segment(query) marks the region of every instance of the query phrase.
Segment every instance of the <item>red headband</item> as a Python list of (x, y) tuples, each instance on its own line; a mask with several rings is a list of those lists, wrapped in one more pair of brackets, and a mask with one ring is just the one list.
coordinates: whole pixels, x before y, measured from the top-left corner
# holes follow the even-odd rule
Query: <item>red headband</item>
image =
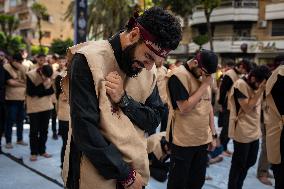
[(197, 61), (199, 67), (207, 74), (208, 72), (204, 67), (201, 60), (201, 52), (198, 52), (195, 58)]
[(139, 28), (141, 37), (148, 48), (152, 51), (157, 55), (161, 57), (166, 58), (169, 53), (172, 50), (170, 49), (162, 48), (157, 44), (158, 38), (152, 34), (147, 30), (140, 24), (136, 21), (137, 15), (134, 15), (134, 17), (131, 17), (127, 25), (131, 28), (137, 27)]

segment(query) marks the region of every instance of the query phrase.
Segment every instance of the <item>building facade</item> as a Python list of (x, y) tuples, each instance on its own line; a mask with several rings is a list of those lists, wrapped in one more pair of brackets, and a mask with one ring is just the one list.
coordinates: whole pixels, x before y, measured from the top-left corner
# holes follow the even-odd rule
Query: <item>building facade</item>
[(16, 32), (16, 34), (23, 36), (26, 42), (30, 43), (34, 45), (38, 45), (38, 39), (39, 33), (37, 27), (37, 20), (31, 9), (32, 3), (37, 2), (43, 4), (47, 9), (49, 15), (46, 19), (42, 21), (42, 27), (43, 35), (42, 44), (45, 46), (50, 46), (51, 42), (55, 39), (62, 39), (64, 40), (68, 38), (73, 38), (74, 34), (72, 26), (70, 22), (64, 20), (64, 15), (71, 0), (0, 0), (0, 14), (16, 15), (14, 16), (19, 19), (20, 24)]
[[(243, 58), (248, 58), (259, 64), (270, 63), (277, 54), (284, 53), (284, 0), (223, 0), (220, 6), (213, 10), (210, 20), (213, 36), (213, 43), (214, 51), (219, 54), (221, 62), (223, 62), (230, 58), (236, 60)], [(173, 55), (193, 55), (200, 47), (194, 43), (192, 39), (197, 36), (206, 34), (207, 32), (206, 22), (203, 7), (201, 6), (196, 6), (193, 11), (191, 18), (189, 18), (190, 28), (188, 32), (187, 30), (184, 34), (188, 40), (187, 44), (183, 43)], [(201, 46), (206, 49), (209, 49), (209, 42)], [(246, 48), (241, 49), (241, 45)]]

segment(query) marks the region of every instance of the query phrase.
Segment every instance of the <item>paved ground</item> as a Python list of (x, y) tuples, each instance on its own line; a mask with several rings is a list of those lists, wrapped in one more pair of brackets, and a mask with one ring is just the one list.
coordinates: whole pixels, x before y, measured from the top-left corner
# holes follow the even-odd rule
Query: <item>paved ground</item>
[[(10, 150), (3, 148), (4, 151), (18, 158), (22, 158), (25, 165), (49, 177), (54, 180), (57, 184), (34, 172), (22, 165), (1, 154), (0, 156), (0, 189), (58, 189), (62, 188), (58, 185), (63, 184), (60, 176), (60, 151), (62, 143), (61, 138), (57, 140), (53, 140), (51, 137), (51, 132), (49, 132), (49, 136), (47, 144), (47, 152), (51, 153), (54, 157), (47, 159), (40, 157), (37, 162), (29, 162), (29, 147), (25, 147), (14, 144), (14, 148)], [(207, 170), (207, 174), (214, 178), (212, 181), (206, 181), (206, 182), (203, 188), (206, 189), (225, 189), (227, 185), (228, 175), (229, 170), (230, 166), (230, 158), (225, 158), (224, 161), (218, 164), (210, 166)], [(272, 187), (268, 187), (260, 183), (256, 178), (256, 166), (254, 166), (249, 172), (244, 184), (244, 189), (272, 189)], [(151, 179), (147, 189), (166, 189), (166, 183), (161, 183)], [(24, 136), (24, 140), (28, 141), (29, 126), (25, 124)], [(13, 141), (15, 140), (15, 130), (14, 132)], [(5, 144), (4, 139), (2, 139), (2, 144)]]

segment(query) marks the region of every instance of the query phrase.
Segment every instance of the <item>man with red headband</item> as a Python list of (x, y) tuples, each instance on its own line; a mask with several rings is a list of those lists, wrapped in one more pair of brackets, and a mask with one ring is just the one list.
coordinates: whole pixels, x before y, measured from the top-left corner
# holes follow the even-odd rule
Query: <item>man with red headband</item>
[(68, 75), (62, 80), (63, 91), (69, 101), (71, 117), (71, 125), (65, 153), (63, 176), (66, 187), (70, 189), (87, 189), (91, 188), (102, 189), (114, 189), (119, 188), (140, 189), (148, 184), (149, 176), (149, 166), (145, 134), (158, 126), (160, 122), (160, 113), (163, 107), (157, 88), (154, 63), (163, 61), (169, 52), (177, 47), (181, 39), (181, 26), (177, 19), (161, 8), (154, 7), (147, 10), (140, 16), (136, 15), (130, 19), (125, 29), (108, 40), (86, 42), (70, 48), (68, 52)]
[(171, 101), (169, 104), (169, 115), (167, 131), (167, 138), (172, 145), (171, 154), (171, 162), (169, 178), (167, 188), (170, 189), (183, 189), (187, 188), (194, 189), (201, 189), (205, 181), (207, 161), (207, 149), (212, 150), (215, 148), (217, 135), (214, 126), (214, 120), (213, 109), (211, 103), (211, 92), (212, 74), (216, 72), (218, 61), (216, 54), (211, 51), (203, 50), (198, 52), (195, 58), (188, 61), (171, 72), (169, 76), (168, 87), (169, 94)]

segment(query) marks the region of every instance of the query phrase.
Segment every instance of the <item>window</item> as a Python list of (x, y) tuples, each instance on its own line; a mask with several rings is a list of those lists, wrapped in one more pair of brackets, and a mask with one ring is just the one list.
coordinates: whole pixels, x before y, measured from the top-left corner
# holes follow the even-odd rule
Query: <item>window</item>
[(251, 23), (241, 22), (237, 23), (239, 22), (235, 23), (234, 24), (233, 28), (234, 34), (234, 39), (237, 40), (249, 39), (251, 36), (251, 31), (252, 25)]
[(17, 6), (17, 0), (10, 0), (10, 7), (13, 7)]
[(282, 20), (273, 20), (272, 23), (272, 31), (271, 35), (274, 36), (284, 36), (284, 19), (280, 19)]
[(18, 17), (19, 17), (20, 22), (23, 22), (28, 21), (29, 17), (29, 13), (27, 12), (23, 12), (25, 13), (19, 13)]
[(20, 35), (24, 37), (25, 38), (27, 38), (29, 35), (29, 29), (22, 29), (24, 30), (20, 30)]
[(44, 31), (44, 32), (43, 36), (47, 38), (50, 38), (51, 36), (51, 32), (49, 31)]

